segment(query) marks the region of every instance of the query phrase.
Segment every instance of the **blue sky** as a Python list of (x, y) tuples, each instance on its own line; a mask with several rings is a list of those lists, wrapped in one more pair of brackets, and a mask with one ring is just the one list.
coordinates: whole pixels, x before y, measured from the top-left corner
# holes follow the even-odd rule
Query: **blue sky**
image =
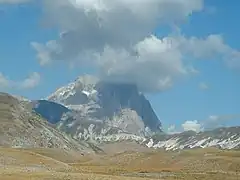
[[(53, 63), (45, 65), (41, 64), (39, 58), (35, 55), (45, 53), (35, 48), (30, 44), (36, 41), (41, 48), (49, 40), (59, 39), (59, 34), (62, 29), (71, 30), (74, 23), (70, 24), (72, 16), (66, 15), (67, 11), (59, 17), (60, 10), (52, 13), (54, 9), (49, 2), (44, 4), (32, 2), (11, 4), (12, 3), (0, 3), (0, 63), (1, 61), (0, 72), (4, 81), (0, 78), (0, 89), (11, 93), (25, 96), (31, 99), (39, 99), (47, 96), (57, 88), (73, 80), (78, 76), (85, 73), (95, 73), (96, 65), (93, 69), (91, 65), (86, 67), (74, 65), (77, 68), (69, 68), (69, 62), (58, 56), (51, 57)], [(240, 61), (238, 58), (229, 68), (228, 63), (229, 54), (223, 53), (217, 53), (221, 50), (212, 49), (217, 52), (215, 56), (199, 58), (182, 53), (182, 56), (194, 66), (198, 73), (182, 78), (175, 80), (173, 85), (167, 88), (160, 87), (155, 91), (146, 91), (147, 96), (151, 102), (154, 109), (161, 120), (165, 129), (174, 124), (177, 128), (173, 131), (178, 131), (184, 122), (197, 120), (199, 124), (210, 121), (212, 117), (218, 117), (220, 124), (231, 126), (232, 125), (240, 125), (238, 116), (240, 113)], [(237, 22), (239, 16), (238, 9), (240, 2), (236, 1), (229, 2), (222, 0), (213, 0), (211, 1), (205, 1), (203, 8), (198, 8), (198, 6), (188, 7), (199, 12), (194, 12), (183, 18), (183, 22), (177, 24), (182, 36), (187, 39), (193, 36), (200, 39), (204, 39), (210, 35), (215, 34), (221, 35), (225, 45), (231, 49), (231, 53), (240, 51), (240, 45), (239, 38), (240, 27)], [(155, 27), (152, 31), (159, 39), (169, 36), (173, 32), (170, 26), (166, 25), (160, 25)], [(140, 76), (142, 66), (136, 65), (139, 69), (140, 73), (135, 74), (126, 71), (124, 75), (117, 73), (118, 77), (127, 78), (127, 75), (132, 75), (137, 83), (144, 81), (145, 77)], [(51, 26), (43, 26), (48, 19), (56, 19), (57, 23), (52, 23)], [(154, 78), (164, 78), (156, 73), (149, 77), (154, 83)], [(65, 52), (59, 55), (64, 55), (65, 58), (72, 58), (72, 54)], [(202, 49), (205, 44), (200, 44), (194, 52), (204, 53), (196, 50)], [(150, 74), (152, 66), (146, 66), (150, 70), (142, 73)], [(173, 14), (167, 14), (164, 18), (168, 19)], [(105, 69), (106, 64), (101, 64), (100, 68)], [(137, 43), (139, 40), (137, 36), (133, 41)], [(150, 87), (152, 84), (139, 84)], [(124, 67), (122, 63), (116, 67)], [(51, 13), (46, 13), (49, 9), (52, 11)], [(129, 30), (129, 34), (136, 33)], [(124, 20), (122, 27), (126, 25)], [(124, 42), (121, 45), (126, 48)], [(167, 69), (164, 75), (168, 75)], [(215, 46), (220, 47), (215, 44), (209, 46)], [(133, 17), (129, 20), (136, 20)], [(176, 7), (172, 7), (173, 12)], [(95, 51), (95, 46), (91, 45)], [(227, 59), (222, 57), (227, 55)], [(146, 77), (146, 82), (150, 81)], [(159, 70), (165, 71), (165, 69), (159, 69)], [(65, 17), (66, 21), (62, 21)], [(154, 61), (156, 67), (157, 62)], [(130, 64), (134, 66), (134, 62)]]

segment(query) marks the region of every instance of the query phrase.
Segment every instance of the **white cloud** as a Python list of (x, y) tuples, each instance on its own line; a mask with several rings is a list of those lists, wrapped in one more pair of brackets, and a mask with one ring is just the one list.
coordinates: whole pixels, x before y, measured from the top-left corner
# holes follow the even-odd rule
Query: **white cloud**
[(0, 71), (0, 89), (5, 89), (9, 87), (11, 83), (10, 82)]
[(240, 69), (240, 51), (236, 49), (233, 48), (224, 42), (222, 35), (218, 34), (212, 34), (204, 38), (200, 38), (194, 37), (188, 38), (182, 37), (178, 39), (179, 43), (179, 45), (185, 54), (189, 54), (198, 59), (203, 59), (207, 58), (208, 59), (218, 59), (222, 60), (226, 63), (228, 67), (235, 69)]
[(69, 63), (71, 67), (93, 66), (99, 71), (101, 76), (104, 80), (129, 82), (137, 84), (142, 91), (149, 92), (166, 90), (174, 84), (174, 82), (190, 74), (199, 73), (194, 67), (194, 62), (188, 59), (210, 59), (216, 57), (223, 59), (230, 63), (233, 68), (238, 60), (238, 51), (228, 46), (224, 41), (221, 35), (210, 35), (204, 38), (177, 36), (171, 35), (161, 38), (154, 36), (153, 33), (159, 25), (166, 24), (173, 24), (183, 20), (195, 12), (203, 11), (203, 0), (117, 0), (113, 1), (103, 0), (79, 0), (75, 1), (67, 0), (43, 0), (43, 9), (46, 23), (57, 27), (61, 32), (58, 39), (49, 41), (44, 44), (34, 42), (30, 43), (37, 52), (37, 57), (41, 65), (47, 65), (61, 60)]
[(106, 47), (102, 53), (97, 56), (96, 61), (97, 59), (96, 65), (100, 68), (101, 72), (101, 77), (106, 80), (110, 81), (127, 82), (132, 83), (136, 83), (142, 91), (155, 91), (164, 90), (172, 86), (174, 80), (178, 79), (178, 78), (188, 74), (188, 70), (185, 67), (181, 60), (181, 54), (177, 48), (173, 47), (167, 38), (161, 39), (156, 38), (155, 36), (151, 36), (136, 44), (133, 48), (133, 52), (131, 53), (124, 49), (119, 49), (117, 50), (110, 47)]
[(185, 52), (186, 53), (190, 53), (196, 58), (211, 58), (216, 56), (217, 55), (225, 55), (231, 52), (232, 50), (224, 41), (222, 36), (218, 34), (211, 34), (205, 38), (201, 38), (193, 37), (189, 38), (189, 39), (184, 37), (180, 37), (178, 40), (181, 47)]
[(34, 88), (39, 85), (41, 77), (40, 76), (38, 73), (34, 72), (25, 79), (21, 81), (15, 81), (11, 80), (5, 76), (1, 73), (0, 74), (0, 90), (5, 90), (14, 88), (19, 89), (30, 89)]
[(173, 23), (181, 21), (194, 12), (203, 10), (203, 0), (131, 0), (118, 0), (112, 1), (104, 0), (100, 1), (96, 0), (80, 0), (76, 1), (64, 0), (45, 0), (44, 3), (45, 20), (49, 23), (58, 27), (61, 32), (58, 40), (51, 40), (45, 44), (34, 42), (30, 43), (37, 52), (37, 57), (41, 65), (46, 65), (52, 62), (61, 60), (70, 61), (71, 65), (75, 64), (95, 66), (100, 72), (102, 77), (106, 80), (120, 81), (127, 80), (135, 83), (141, 88), (148, 91), (164, 90), (172, 86), (173, 81), (186, 74), (188, 71), (182, 61), (182, 55), (179, 50), (171, 45), (168, 37), (160, 39), (152, 35), (155, 29), (162, 23)]
[[(77, 56), (73, 58), (71, 63), (75, 62), (83, 64), (87, 64), (96, 66), (96, 68), (100, 70), (102, 78), (113, 81), (126, 81), (136, 83), (142, 91), (162, 91), (172, 86), (175, 80), (185, 76), (185, 75), (198, 73), (191, 64), (187, 63), (189, 58), (198, 58), (202, 59), (206, 58), (210, 58), (214, 56), (227, 61), (233, 59), (231, 56), (235, 50), (226, 45), (223, 41), (221, 36), (217, 35), (211, 35), (203, 39), (198, 39), (195, 37), (186, 38), (182, 36), (171, 36), (160, 39), (152, 35), (147, 37), (128, 48), (120, 47), (105, 46), (101, 51), (95, 51), (88, 49), (84, 52), (80, 53), (81, 57)], [(55, 59), (56, 60), (61, 57), (71, 57), (62, 52), (65, 52), (62, 44), (55, 41), (49, 41), (46, 46), (44, 46), (34, 42), (33, 45), (38, 52), (38, 56), (42, 65), (46, 64), (50, 61)], [(207, 89), (207, 84), (199, 84), (200, 88)], [(67, 52), (71, 55), (73, 55), (72, 50)], [(70, 48), (70, 45), (66, 47)]]
[(200, 84), (199, 82), (199, 88), (202, 90), (208, 90), (209, 88), (209, 87), (205, 82), (201, 82)]
[(34, 88), (39, 85), (41, 78), (40, 74), (39, 74), (36, 72), (33, 73), (28, 77), (21, 82), (19, 83), (19, 87), (22, 89), (30, 89)]
[(182, 129), (183, 127), (184, 131), (192, 131), (199, 132), (203, 130), (203, 128), (201, 124), (196, 120), (192, 120), (194, 121), (185, 121), (182, 125)]
[(47, 17), (45, 20), (54, 25), (57, 25), (62, 32), (58, 40), (52, 40), (43, 45), (36, 43), (31, 44), (39, 52), (38, 57), (41, 64), (49, 63), (53, 60), (66, 59), (79, 59), (80, 56), (87, 51), (94, 52), (102, 52), (107, 45), (113, 48), (121, 48), (128, 49), (152, 34), (159, 24), (165, 22), (174, 22), (183, 19), (188, 16), (193, 12), (202, 10), (203, 6), (203, 0), (147, 0), (116, 0), (112, 1), (106, 0), (79, 0), (75, 1), (67, 0), (45, 0), (44, 2), (45, 12)]

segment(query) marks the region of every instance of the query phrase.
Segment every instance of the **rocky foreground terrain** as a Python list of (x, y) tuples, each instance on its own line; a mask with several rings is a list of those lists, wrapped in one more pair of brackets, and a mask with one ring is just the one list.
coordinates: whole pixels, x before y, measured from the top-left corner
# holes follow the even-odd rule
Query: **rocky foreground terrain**
[(20, 101), (14, 97), (8, 94), (4, 93), (0, 93), (0, 146), (6, 147), (21, 148), (30, 148), (28, 147), (35, 148), (56, 148), (68, 150), (83, 150), (87, 148), (80, 143), (70, 138), (65, 134), (55, 129), (50, 123), (34, 112), (29, 104), (24, 101)]

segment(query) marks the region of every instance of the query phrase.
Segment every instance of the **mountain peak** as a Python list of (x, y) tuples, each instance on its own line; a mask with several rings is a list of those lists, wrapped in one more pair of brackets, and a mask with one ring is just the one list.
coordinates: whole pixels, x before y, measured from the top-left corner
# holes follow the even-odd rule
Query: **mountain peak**
[(61, 104), (73, 110), (78, 111), (79, 114), (87, 119), (102, 120), (107, 118), (112, 119), (114, 116), (119, 114), (124, 109), (129, 109), (136, 112), (136, 113), (144, 124), (146, 128), (147, 127), (154, 131), (160, 131), (161, 124), (159, 120), (151, 106), (150, 102), (147, 100), (143, 94), (139, 93), (137, 86), (135, 84), (125, 83), (119, 83), (103, 81), (99, 80), (97, 77), (89, 75), (83, 75), (85, 76), (80, 76), (73, 82), (65, 86), (60, 88), (46, 99)]

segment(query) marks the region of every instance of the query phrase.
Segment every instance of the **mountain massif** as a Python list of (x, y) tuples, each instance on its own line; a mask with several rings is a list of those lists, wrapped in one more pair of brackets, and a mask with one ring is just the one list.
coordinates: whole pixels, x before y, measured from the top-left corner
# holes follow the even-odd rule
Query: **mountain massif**
[(97, 77), (86, 75), (78, 78), (73, 82), (58, 89), (44, 100), (28, 100), (20, 97), (2, 93), (0, 97), (1, 129), (1, 134), (0, 145), (6, 145), (16, 147), (26, 147), (30, 146), (35, 147), (58, 147), (71, 149), (96, 148), (106, 143), (117, 143), (121, 141), (131, 141), (143, 146), (150, 148), (161, 148), (167, 150), (176, 150), (197, 148), (214, 147), (225, 149), (240, 149), (240, 127), (222, 128), (198, 133), (190, 131), (177, 134), (169, 135), (162, 132), (161, 127), (161, 123), (156, 115), (149, 102), (143, 94), (139, 92), (137, 86), (130, 84), (119, 84), (101, 81)]
[(139, 137), (151, 136), (152, 134), (161, 132), (161, 123), (157, 117), (150, 104), (143, 94), (139, 92), (136, 86), (131, 84), (118, 84), (100, 81), (94, 76), (85, 75), (78, 78), (73, 82), (65, 86), (58, 89), (52, 94), (44, 100), (31, 101), (33, 110), (35, 111), (54, 125), (58, 129), (70, 135), (75, 139), (80, 140), (89, 140), (98, 141), (103, 139), (107, 139), (120, 136), (125, 138), (130, 136)]
[[(130, 84), (119, 84), (100, 81), (95, 76), (86, 75), (78, 78), (73, 82), (65, 86), (60, 88), (55, 92), (48, 97), (47, 100), (62, 104), (72, 110), (76, 111), (81, 117), (92, 120), (105, 120), (106, 118), (111, 119), (114, 117), (124, 115), (132, 111), (123, 111), (126, 110), (131, 110), (135, 112), (139, 122), (141, 121), (144, 124), (142, 128), (148, 128), (153, 131), (161, 131), (161, 124), (158, 118), (152, 108), (151, 105), (144, 95), (138, 91), (137, 86)], [(132, 114), (128, 114), (130, 119)]]

